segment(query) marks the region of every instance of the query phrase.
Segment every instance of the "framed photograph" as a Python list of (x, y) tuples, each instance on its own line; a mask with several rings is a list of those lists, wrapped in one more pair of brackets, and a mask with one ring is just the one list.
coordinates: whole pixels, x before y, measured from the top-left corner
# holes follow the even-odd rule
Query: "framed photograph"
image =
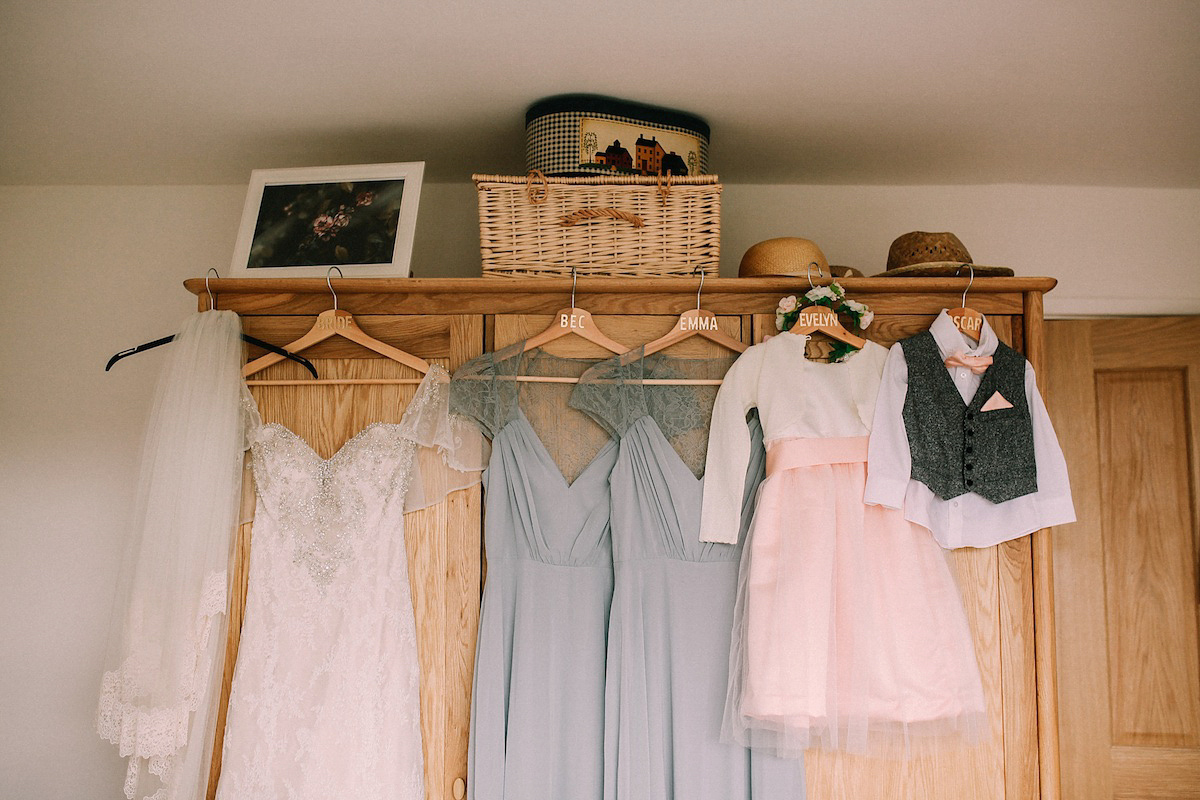
[(324, 277), (331, 266), (339, 266), (346, 277), (408, 277), (424, 162), (411, 162), (310, 168), (253, 170), (235, 249), (231, 273), (233, 277)]

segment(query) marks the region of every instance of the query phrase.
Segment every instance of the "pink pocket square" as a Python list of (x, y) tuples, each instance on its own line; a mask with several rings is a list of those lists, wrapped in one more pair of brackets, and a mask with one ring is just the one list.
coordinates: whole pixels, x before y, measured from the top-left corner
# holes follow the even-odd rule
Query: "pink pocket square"
[(984, 403), (980, 410), (984, 412), (1012, 408), (1011, 402), (1004, 398), (998, 390)]

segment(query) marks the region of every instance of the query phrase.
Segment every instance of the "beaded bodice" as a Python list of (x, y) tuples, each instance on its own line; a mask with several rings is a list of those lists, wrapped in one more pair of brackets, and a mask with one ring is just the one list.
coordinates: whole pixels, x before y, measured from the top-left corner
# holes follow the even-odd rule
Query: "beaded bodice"
[(326, 587), (361, 545), (370, 531), (378, 530), (382, 520), (403, 510), (390, 507), (403, 502), (411, 472), (408, 467), (416, 445), (401, 434), (401, 425), (378, 423), (368, 427), (346, 442), (332, 458), (322, 459), (301, 438), (280, 424), (264, 424), (254, 437), (251, 448), (260, 509), (275, 521), (274, 532), (280, 536), (282, 549), (290, 552), (290, 562), (303, 569), (320, 588)]

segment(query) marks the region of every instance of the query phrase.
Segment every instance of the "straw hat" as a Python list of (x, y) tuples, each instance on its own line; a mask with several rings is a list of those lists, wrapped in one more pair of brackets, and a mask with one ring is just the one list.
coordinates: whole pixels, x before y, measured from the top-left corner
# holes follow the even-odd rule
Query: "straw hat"
[(970, 264), (976, 276), (1011, 276), (1015, 274), (1011, 268), (994, 266), (974, 265), (969, 253), (963, 244), (952, 232), (935, 233), (915, 231), (902, 235), (893, 241), (889, 250), (886, 271), (878, 275), (892, 277), (909, 276), (914, 277), (967, 275), (968, 271), (963, 266)]
[(750, 247), (743, 256), (739, 268), (739, 277), (782, 276), (807, 276), (811, 273), (814, 279), (821, 276), (849, 277), (863, 274), (851, 267), (830, 266), (821, 249), (812, 240), (796, 237), (780, 237), (762, 241)]

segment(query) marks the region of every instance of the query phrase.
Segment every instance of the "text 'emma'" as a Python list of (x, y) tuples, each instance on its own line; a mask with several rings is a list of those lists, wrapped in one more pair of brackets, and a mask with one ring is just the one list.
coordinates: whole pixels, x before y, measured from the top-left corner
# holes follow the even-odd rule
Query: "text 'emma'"
[(679, 319), (678, 324), (678, 329), (682, 331), (718, 331), (717, 319), (714, 317), (692, 316), (684, 316)]

